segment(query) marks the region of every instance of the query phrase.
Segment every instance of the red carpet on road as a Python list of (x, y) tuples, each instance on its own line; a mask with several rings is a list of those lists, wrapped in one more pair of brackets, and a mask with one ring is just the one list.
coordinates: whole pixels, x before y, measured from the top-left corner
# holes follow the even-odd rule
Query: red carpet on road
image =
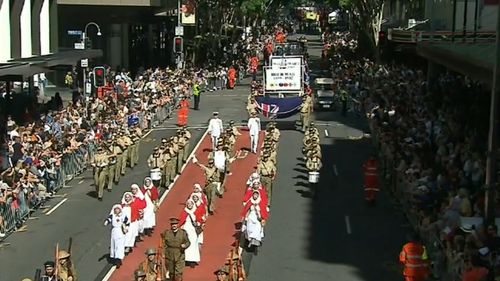
[[(237, 160), (231, 164), (232, 174), (226, 180), (226, 191), (223, 198), (218, 198), (216, 202), (216, 210), (214, 215), (208, 217), (204, 232), (204, 243), (202, 248), (200, 265), (193, 269), (186, 266), (184, 272), (184, 281), (205, 281), (215, 279), (213, 272), (223, 265), (235, 239), (236, 230), (235, 226), (240, 220), (240, 214), (242, 210), (242, 199), (245, 188), (245, 182), (253, 171), (257, 160), (257, 155), (249, 153), (246, 158)], [(196, 183), (204, 184), (204, 176), (201, 168), (189, 161), (182, 173), (177, 180), (157, 213), (157, 224), (153, 237), (148, 237), (142, 242), (124, 259), (122, 267), (114, 272), (109, 281), (122, 281), (135, 280), (133, 275), (140, 262), (146, 258), (145, 253), (146, 249), (150, 247), (158, 248), (160, 241), (160, 234), (170, 227), (169, 218), (178, 217), (184, 207), (185, 202), (192, 191), (192, 187)], [(201, 142), (194, 155), (201, 163), (206, 164), (208, 155), (211, 149), (210, 135), (207, 135)], [(240, 130), (242, 135), (237, 138), (236, 149), (248, 148), (250, 141), (248, 132)]]

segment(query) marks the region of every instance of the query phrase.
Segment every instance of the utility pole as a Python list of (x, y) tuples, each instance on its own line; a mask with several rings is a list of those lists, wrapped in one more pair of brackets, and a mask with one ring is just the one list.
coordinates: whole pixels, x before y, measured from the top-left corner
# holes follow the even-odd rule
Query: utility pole
[[(178, 27), (182, 27), (181, 15), (181, 0), (177, 0), (177, 25)], [(183, 52), (177, 54), (177, 68), (180, 69), (182, 68), (183, 62)], [(178, 36), (177, 33), (176, 36)]]
[(485, 204), (486, 223), (492, 223), (495, 219), (496, 190), (497, 178), (497, 159), (498, 155), (497, 151), (498, 143), (498, 128), (499, 124), (498, 115), (498, 105), (500, 90), (500, 80), (499, 82), (500, 69), (500, 9), (497, 9), (497, 24), (496, 35), (495, 60), (493, 72), (490, 105), (489, 135), (488, 138), (488, 150), (486, 168), (486, 177), (485, 181), (486, 187)]

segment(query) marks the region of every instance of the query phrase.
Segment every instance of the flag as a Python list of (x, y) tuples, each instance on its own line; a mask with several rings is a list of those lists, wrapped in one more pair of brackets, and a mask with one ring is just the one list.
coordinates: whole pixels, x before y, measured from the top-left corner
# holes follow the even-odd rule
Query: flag
[(256, 100), (258, 107), (259, 111), (266, 117), (279, 119), (282, 118), (286, 118), (294, 115), (299, 112), (302, 104), (302, 97), (294, 97), (283, 98), (261, 97), (257, 97)]

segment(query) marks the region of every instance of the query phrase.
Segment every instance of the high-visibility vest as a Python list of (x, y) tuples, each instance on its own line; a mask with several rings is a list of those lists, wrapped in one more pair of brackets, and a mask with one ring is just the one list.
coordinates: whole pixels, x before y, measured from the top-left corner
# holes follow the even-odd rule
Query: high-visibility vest
[(411, 242), (404, 245), (401, 252), (399, 257), (400, 261), (404, 266), (403, 275), (412, 277), (421, 276), (428, 276), (428, 258), (426, 248), (420, 244), (415, 242)]
[(195, 96), (199, 96), (200, 94), (200, 86), (198, 84), (194, 84), (193, 89), (193, 95)]
[(374, 161), (368, 161), (364, 166), (364, 173), (365, 177), (368, 176), (378, 176), (377, 169), (378, 171), (378, 166), (376, 162)]

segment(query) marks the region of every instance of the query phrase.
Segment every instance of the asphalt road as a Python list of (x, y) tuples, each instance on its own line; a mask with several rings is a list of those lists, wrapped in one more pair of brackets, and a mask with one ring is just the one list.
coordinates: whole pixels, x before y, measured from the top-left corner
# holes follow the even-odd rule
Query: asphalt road
[[(366, 281), (380, 280), (389, 281), (402, 280), (397, 260), (404, 236), (404, 220), (392, 207), (384, 192), (379, 193), (378, 205), (373, 206), (365, 205), (362, 184), (362, 164), (372, 150), (371, 141), (363, 135), (369, 131), (364, 120), (351, 114), (342, 118), (338, 112), (314, 112), (321, 136), (323, 163), (317, 197), (312, 199), (301, 151), (303, 134), (294, 130), (290, 124), (282, 125), (282, 136), (278, 153), (278, 174), (273, 195), (273, 204), (271, 210), (271, 218), (266, 226), (264, 243), (257, 255), (249, 253), (245, 254), (246, 259), (251, 260), (248, 272), (250, 281), (272, 281), (276, 280), (299, 281), (307, 280)], [(320, 55), (321, 46), (318, 37), (309, 37), (309, 54), (312, 60), (311, 66), (314, 76), (321, 76), (317, 60)]]
[[(59, 191), (58, 195), (47, 204), (47, 208), (36, 212), (24, 229), (13, 234), (0, 245), (0, 281), (16, 281), (26, 277), (33, 278), (36, 268), (42, 268), (45, 261), (54, 259), (55, 246), (59, 242), (59, 247), (64, 249), (68, 247), (69, 236), (73, 238), (73, 259), (79, 280), (101, 280), (110, 267), (107, 263), (107, 258), (109, 250), (109, 228), (103, 226), (103, 221), (108, 215), (113, 204), (120, 202), (122, 194), (134, 183), (141, 184), (144, 178), (150, 174), (145, 161), (155, 145), (159, 143), (162, 137), (168, 137), (175, 133), (176, 128), (175, 123), (177, 118), (173, 118), (160, 126), (142, 140), (140, 150), (140, 164), (132, 170), (128, 169), (126, 175), (120, 180), (120, 184), (109, 193), (105, 192), (102, 203), (94, 198), (91, 173), (87, 172), (68, 183), (68, 186)], [(203, 93), (199, 111), (191, 110), (189, 120), (190, 131), (193, 135), (193, 140), (197, 141), (206, 129), (206, 125), (213, 111), (218, 111), (224, 122), (234, 120), (237, 124), (243, 122), (247, 118), (243, 103), (246, 99), (249, 92), (248, 81), (244, 81), (242, 85), (233, 90)], [(62, 200), (66, 200), (49, 215), (45, 215)], [(190, 147), (194, 147), (194, 142)]]

